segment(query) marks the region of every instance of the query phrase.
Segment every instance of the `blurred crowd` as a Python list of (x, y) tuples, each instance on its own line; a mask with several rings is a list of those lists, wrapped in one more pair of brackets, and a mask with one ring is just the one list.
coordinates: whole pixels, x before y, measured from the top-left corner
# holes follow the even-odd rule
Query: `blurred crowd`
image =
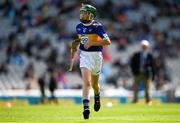
[[(52, 86), (51, 79), (58, 82), (58, 88), (81, 88), (81, 85), (74, 87), (70, 86), (70, 82), (67, 77), (68, 71), (67, 73), (70, 58), (69, 53), (69, 47), (75, 35), (75, 28), (79, 21), (79, 9), (84, 1), (78, 0), (0, 0), (0, 54), (1, 58), (0, 63), (0, 75), (4, 74), (8, 76), (8, 65), (17, 65), (23, 68), (23, 76), (21, 76), (21, 80), (28, 80), (28, 83), (25, 88), (28, 89), (33, 88), (32, 83), (35, 83), (44, 79), (43, 81), (48, 81), (47, 83)], [(161, 89), (164, 84), (171, 81), (171, 77), (166, 62), (167, 58), (175, 59), (179, 57), (180, 47), (180, 0), (92, 0), (86, 1), (97, 8), (98, 12), (97, 20), (103, 23), (112, 42), (116, 49), (106, 48), (105, 46), (103, 53), (105, 59), (104, 66), (102, 70), (101, 81), (104, 84), (111, 85), (116, 88), (122, 86), (127, 89), (131, 89), (131, 85), (126, 80), (132, 77), (128, 60), (114, 58), (114, 55), (124, 52), (128, 52), (127, 48), (138, 43), (142, 40), (148, 40), (151, 44), (153, 53), (156, 59), (156, 66), (155, 89)], [(41, 62), (46, 65), (43, 70), (43, 67), (37, 75), (36, 73), (37, 67), (36, 62)], [(78, 73), (79, 76), (78, 62), (76, 62), (74, 73)], [(116, 73), (112, 75), (110, 71), (114, 68), (117, 69)], [(56, 88), (57, 85), (52, 85)]]

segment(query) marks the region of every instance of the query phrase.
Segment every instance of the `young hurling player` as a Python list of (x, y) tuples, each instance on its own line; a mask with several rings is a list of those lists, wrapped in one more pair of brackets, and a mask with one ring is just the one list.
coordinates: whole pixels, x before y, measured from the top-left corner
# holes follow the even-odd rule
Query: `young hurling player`
[(75, 52), (78, 45), (78, 41), (80, 44), (79, 48), (80, 50), (80, 66), (83, 82), (83, 95), (82, 93), (83, 99), (83, 115), (84, 119), (88, 119), (89, 118), (90, 110), (89, 108), (90, 94), (91, 85), (94, 91), (94, 109), (96, 112), (99, 111), (100, 107), (100, 87), (98, 82), (103, 60), (102, 53), (103, 46), (108, 45), (110, 45), (111, 42), (102, 25), (102, 24), (94, 20), (96, 16), (96, 8), (91, 5), (87, 4), (84, 4), (80, 9), (80, 22), (76, 27), (76, 31), (78, 35), (79, 39), (80, 40), (75, 40), (72, 44), (72, 55), (74, 55), (74, 51)]

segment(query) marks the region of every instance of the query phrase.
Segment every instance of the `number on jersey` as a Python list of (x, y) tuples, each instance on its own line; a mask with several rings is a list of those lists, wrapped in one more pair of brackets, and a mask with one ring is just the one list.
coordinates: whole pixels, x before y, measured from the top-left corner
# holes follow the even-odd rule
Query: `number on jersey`
[(84, 44), (87, 42), (88, 42), (88, 37), (87, 36), (83, 36), (81, 39), (81, 43)]

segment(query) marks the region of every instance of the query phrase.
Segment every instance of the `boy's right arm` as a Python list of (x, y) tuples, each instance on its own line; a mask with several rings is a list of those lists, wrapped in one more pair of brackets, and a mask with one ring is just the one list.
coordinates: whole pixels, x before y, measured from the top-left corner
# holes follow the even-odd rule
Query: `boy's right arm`
[(78, 38), (74, 40), (71, 45), (71, 58), (73, 58), (76, 51), (77, 51), (77, 47), (79, 46), (81, 40), (79, 39), (81, 38)]

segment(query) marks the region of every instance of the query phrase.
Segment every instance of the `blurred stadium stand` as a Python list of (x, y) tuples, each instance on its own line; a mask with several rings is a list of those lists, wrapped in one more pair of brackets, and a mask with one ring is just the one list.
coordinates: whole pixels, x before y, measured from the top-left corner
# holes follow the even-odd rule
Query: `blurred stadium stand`
[[(75, 34), (75, 27), (79, 22), (79, 9), (82, 1), (76, 0), (0, 0), (0, 88), (1, 96), (6, 95), (5, 91), (12, 91), (38, 89), (37, 79), (44, 73), (47, 73), (46, 84), (48, 86), (48, 80), (49, 72), (57, 71), (58, 89), (81, 89), (82, 81), (79, 73), (78, 64), (78, 55), (74, 71), (71, 73), (67, 72), (70, 58), (69, 57), (69, 46)], [(115, 89), (128, 91), (132, 91), (132, 79), (131, 72), (129, 68), (129, 59), (133, 52), (139, 49), (138, 43), (143, 39), (150, 41), (153, 53), (156, 58), (157, 71), (157, 75), (151, 87), (152, 91), (158, 92), (160, 91), (166, 93), (170, 97), (175, 96), (180, 97), (180, 93), (178, 88), (180, 88), (180, 28), (180, 0), (92, 0), (88, 2), (97, 7), (98, 11), (98, 15), (97, 19), (103, 23), (112, 41), (112, 45), (105, 48), (103, 52), (105, 60), (100, 81), (102, 86), (102, 90)]]

